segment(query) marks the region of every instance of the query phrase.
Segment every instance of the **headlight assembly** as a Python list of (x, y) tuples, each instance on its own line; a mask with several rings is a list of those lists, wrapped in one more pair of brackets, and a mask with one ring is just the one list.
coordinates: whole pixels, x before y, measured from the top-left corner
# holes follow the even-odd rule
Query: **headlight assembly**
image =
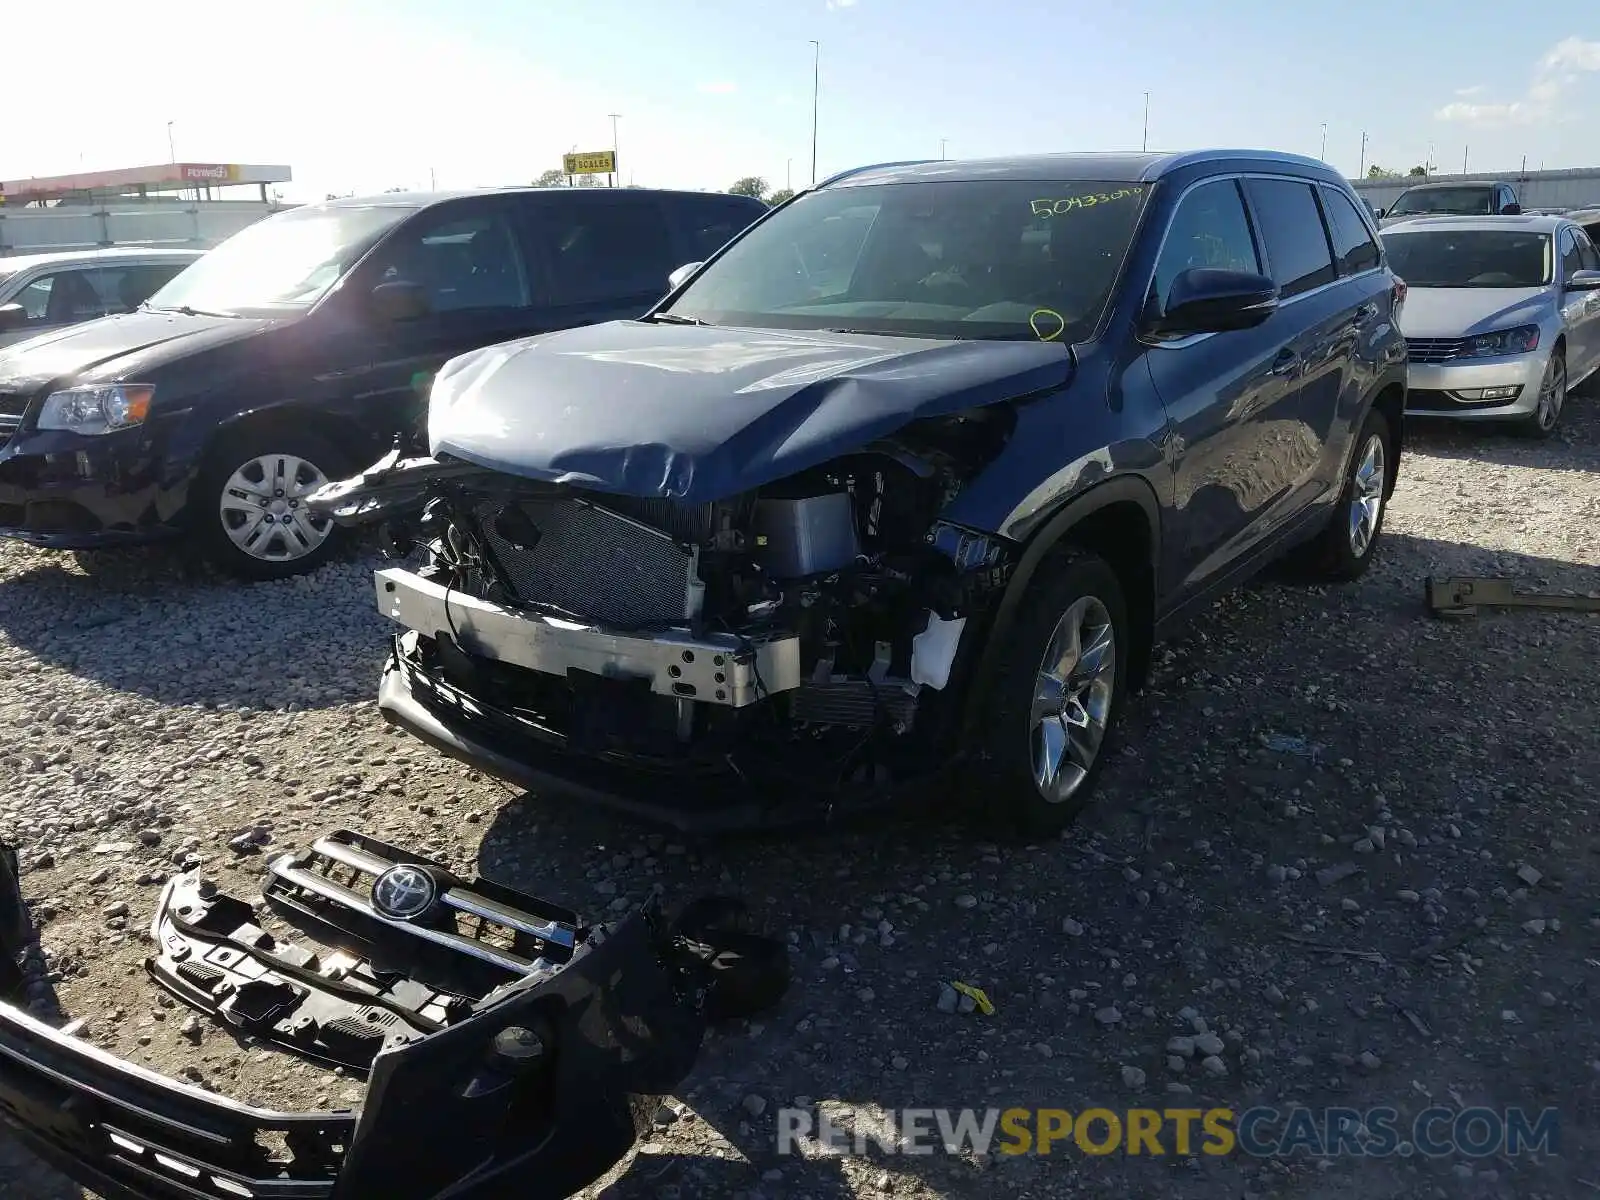
[(146, 419), (154, 390), (153, 384), (113, 384), (70, 388), (49, 394), (40, 410), (36, 423), (38, 430), (63, 430), (86, 434), (103, 434), (140, 424)]

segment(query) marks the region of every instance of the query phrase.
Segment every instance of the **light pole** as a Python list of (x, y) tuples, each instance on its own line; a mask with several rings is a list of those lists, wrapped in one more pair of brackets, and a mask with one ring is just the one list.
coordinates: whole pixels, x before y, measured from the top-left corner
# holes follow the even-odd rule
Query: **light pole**
[(786, 159), (786, 181), (785, 190), (792, 194), (792, 157)]
[(1468, 169), (1468, 155), (1470, 147), (1469, 145), (1464, 145), (1463, 154), (1463, 163), (1462, 174), (1466, 176)]
[(169, 120), (166, 124), (167, 133), (169, 145), (169, 161), (175, 165), (176, 161), (174, 139), (173, 135), (174, 121)]
[(1142, 151), (1148, 151), (1148, 123), (1150, 94), (1147, 90), (1144, 94), (1144, 113), (1143, 122)]
[(618, 124), (621, 114), (611, 113), (609, 116), (613, 126), (613, 163), (612, 186), (616, 186), (620, 181), (620, 162), (619, 145)]
[(944, 138), (939, 138), (940, 150), (940, 160), (943, 161), (946, 159), (946, 148), (948, 139)]
[(1365, 172), (1365, 152), (1367, 141), (1367, 132), (1363, 130), (1361, 136), (1360, 165), (1358, 168), (1358, 178), (1363, 177)]
[(1326, 157), (1327, 127), (1327, 123), (1321, 123), (1321, 148), (1319, 154), (1319, 159), (1325, 161)]
[(820, 85), (820, 41), (814, 39), (810, 41), (814, 48), (813, 126), (812, 135), (812, 186), (816, 185), (817, 165), (817, 146), (818, 112)]

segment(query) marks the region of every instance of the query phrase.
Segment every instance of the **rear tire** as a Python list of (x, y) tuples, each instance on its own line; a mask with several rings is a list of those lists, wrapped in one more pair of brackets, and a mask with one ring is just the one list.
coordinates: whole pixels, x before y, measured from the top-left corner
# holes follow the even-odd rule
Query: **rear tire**
[(1340, 495), (1328, 524), (1317, 538), (1307, 544), (1298, 559), (1317, 579), (1336, 582), (1354, 581), (1367, 571), (1380, 539), (1394, 472), (1393, 439), (1385, 415), (1373, 408), (1367, 415), (1356, 438)]
[(208, 454), (188, 503), (200, 553), (220, 571), (247, 581), (269, 581), (305, 574), (322, 565), (347, 543), (348, 532), (324, 518), (308, 518), (303, 506), (304, 497), (323, 484), (350, 474), (349, 456), (320, 432), (275, 424), (250, 427), (225, 436)]
[(1133, 655), (1132, 635), (1122, 583), (1110, 565), (1099, 557), (1079, 552), (1066, 560), (1043, 565), (1024, 596), (991, 688), (984, 746), (993, 797), (1009, 821), (1028, 834), (1053, 834), (1070, 825), (1088, 805), (1106, 760), (1108, 736), (1120, 715), (1126, 693), (1128, 665)]

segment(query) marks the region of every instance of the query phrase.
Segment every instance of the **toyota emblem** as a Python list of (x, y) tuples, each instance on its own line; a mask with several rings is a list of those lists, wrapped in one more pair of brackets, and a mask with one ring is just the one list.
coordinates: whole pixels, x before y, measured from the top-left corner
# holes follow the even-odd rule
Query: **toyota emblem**
[(437, 886), (431, 875), (422, 867), (401, 863), (383, 872), (374, 883), (371, 894), (374, 907), (383, 915), (396, 919), (409, 920), (427, 912), (437, 897)]

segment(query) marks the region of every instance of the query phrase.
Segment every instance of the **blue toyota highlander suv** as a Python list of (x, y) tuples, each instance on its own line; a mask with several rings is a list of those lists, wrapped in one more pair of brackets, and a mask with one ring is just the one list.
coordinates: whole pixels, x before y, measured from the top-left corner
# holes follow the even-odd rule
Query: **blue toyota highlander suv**
[(379, 691), (384, 715), (443, 751), (530, 786), (552, 782), (685, 827), (722, 827), (818, 816), (873, 797), (923, 792), (957, 763), (984, 773), (984, 792), (1029, 830), (1061, 827), (1084, 805), (1106, 760), (1104, 741), (1161, 632), (1267, 562), (1291, 551), (1322, 579), (1353, 580), (1372, 560), (1401, 456), (1406, 352), (1397, 324), (1406, 286), (1389, 271), (1369, 213), (1337, 173), (1309, 159), (1252, 150), (1167, 155), (1076, 155), (882, 165), (837, 176), (769, 213), (707, 261), (680, 267), (671, 293), (646, 316), (493, 345), (447, 363), (431, 390), (427, 449), (398, 450), (360, 476), (323, 488), (312, 507), (342, 523), (387, 521), (396, 544), (427, 546), (426, 566), (378, 570), (376, 600), (400, 628)]

